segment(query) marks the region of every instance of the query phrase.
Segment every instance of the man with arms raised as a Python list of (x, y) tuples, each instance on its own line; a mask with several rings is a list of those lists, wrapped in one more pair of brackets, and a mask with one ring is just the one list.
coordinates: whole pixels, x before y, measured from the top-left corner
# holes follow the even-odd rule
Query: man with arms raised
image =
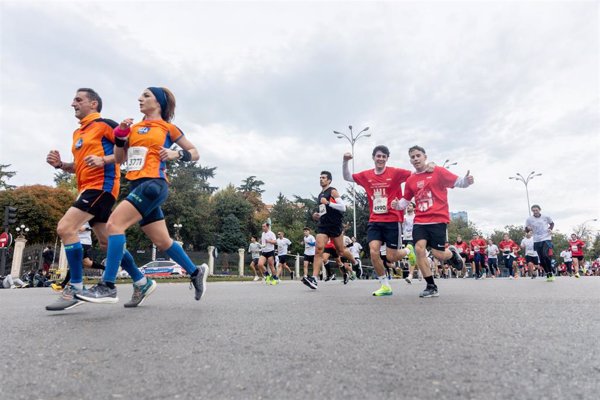
[(434, 167), (433, 171), (429, 172), (426, 151), (421, 146), (414, 146), (409, 149), (410, 160), (416, 171), (406, 181), (404, 197), (399, 200), (395, 199), (392, 203), (393, 208), (405, 209), (414, 197), (415, 207), (415, 217), (413, 229), (413, 236), (418, 267), (427, 283), (426, 289), (420, 293), (420, 297), (438, 297), (438, 290), (427, 261), (427, 246), (431, 246), (431, 252), (434, 257), (441, 261), (449, 260), (453, 267), (460, 271), (464, 266), (458, 251), (454, 246), (445, 247), (447, 236), (447, 225), (450, 221), (447, 194), (447, 189), (457, 187), (465, 188), (473, 184), (474, 178), (468, 173), (463, 177), (458, 177), (445, 168), (441, 167)]

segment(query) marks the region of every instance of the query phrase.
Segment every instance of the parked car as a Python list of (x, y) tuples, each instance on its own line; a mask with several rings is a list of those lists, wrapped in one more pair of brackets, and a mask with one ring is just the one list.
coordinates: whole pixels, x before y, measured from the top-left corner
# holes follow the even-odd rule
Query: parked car
[(173, 261), (151, 261), (140, 268), (141, 272), (145, 275), (150, 277), (173, 276), (181, 276), (185, 275), (185, 270), (179, 265)]

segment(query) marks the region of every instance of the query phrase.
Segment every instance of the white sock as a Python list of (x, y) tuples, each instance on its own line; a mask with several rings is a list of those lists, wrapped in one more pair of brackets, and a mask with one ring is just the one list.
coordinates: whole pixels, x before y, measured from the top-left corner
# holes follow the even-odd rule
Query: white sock
[(82, 281), (81, 283), (74, 283), (72, 282), (69, 284), (79, 290), (83, 290), (83, 285)]
[(139, 280), (134, 282), (135, 285), (138, 286), (143, 286), (147, 284), (147, 279), (145, 276)]
[(389, 280), (387, 276), (388, 275), (384, 275), (379, 277), (378, 278), (381, 284), (389, 287), (390, 285)]

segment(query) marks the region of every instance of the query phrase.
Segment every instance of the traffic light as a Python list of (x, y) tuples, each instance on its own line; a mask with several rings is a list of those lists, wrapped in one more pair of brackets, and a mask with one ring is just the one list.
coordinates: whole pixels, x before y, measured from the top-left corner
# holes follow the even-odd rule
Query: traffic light
[(15, 207), (9, 206), (5, 206), (4, 221), (4, 226), (6, 227), (10, 225), (15, 224), (17, 220), (17, 210), (19, 210)]

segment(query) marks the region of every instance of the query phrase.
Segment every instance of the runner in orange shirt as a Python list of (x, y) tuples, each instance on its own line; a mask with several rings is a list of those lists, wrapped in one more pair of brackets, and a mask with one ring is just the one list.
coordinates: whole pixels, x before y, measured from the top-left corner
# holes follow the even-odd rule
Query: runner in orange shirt
[[(119, 166), (115, 164), (113, 128), (117, 126), (116, 122), (101, 117), (102, 99), (93, 89), (87, 88), (78, 89), (71, 105), (75, 112), (75, 117), (80, 121), (80, 126), (73, 134), (72, 146), (73, 162), (63, 162), (60, 153), (56, 150), (51, 150), (45, 160), (55, 168), (75, 174), (79, 194), (75, 201), (58, 223), (57, 232), (64, 244), (71, 275), (70, 285), (66, 286), (57, 301), (45, 308), (50, 311), (64, 311), (82, 304), (74, 295), (83, 291), (83, 249), (78, 234), (80, 227), (88, 221), (95, 234), (101, 248), (106, 249), (107, 245), (106, 223), (119, 191), (119, 183), (120, 171)], [(129, 252), (125, 251), (122, 266), (127, 270), (134, 280), (143, 278)]]
[[(169, 89), (158, 87), (148, 87), (138, 99), (140, 110), (144, 116), (141, 122), (133, 124), (133, 119), (125, 119), (115, 130), (115, 157), (118, 162), (127, 161), (127, 171), (126, 179), (130, 181), (131, 190), (126, 199), (118, 205), (108, 220), (108, 245), (106, 269), (100, 282), (90, 289), (77, 294), (78, 299), (96, 303), (118, 303), (117, 290), (114, 284), (126, 241), (125, 230), (137, 222), (142, 230), (157, 247), (186, 270), (195, 289), (195, 299), (200, 300), (205, 291), (207, 272), (205, 266), (196, 267), (180, 245), (169, 236), (161, 206), (168, 196), (168, 187), (166, 173), (166, 162), (174, 160), (195, 161), (199, 159), (199, 152), (178, 127), (170, 123), (174, 115), (175, 107), (175, 98)], [(135, 288), (132, 301), (125, 306), (135, 307), (154, 291), (156, 283), (149, 279), (144, 278)], [(178, 151), (169, 149), (174, 143), (182, 148)]]

